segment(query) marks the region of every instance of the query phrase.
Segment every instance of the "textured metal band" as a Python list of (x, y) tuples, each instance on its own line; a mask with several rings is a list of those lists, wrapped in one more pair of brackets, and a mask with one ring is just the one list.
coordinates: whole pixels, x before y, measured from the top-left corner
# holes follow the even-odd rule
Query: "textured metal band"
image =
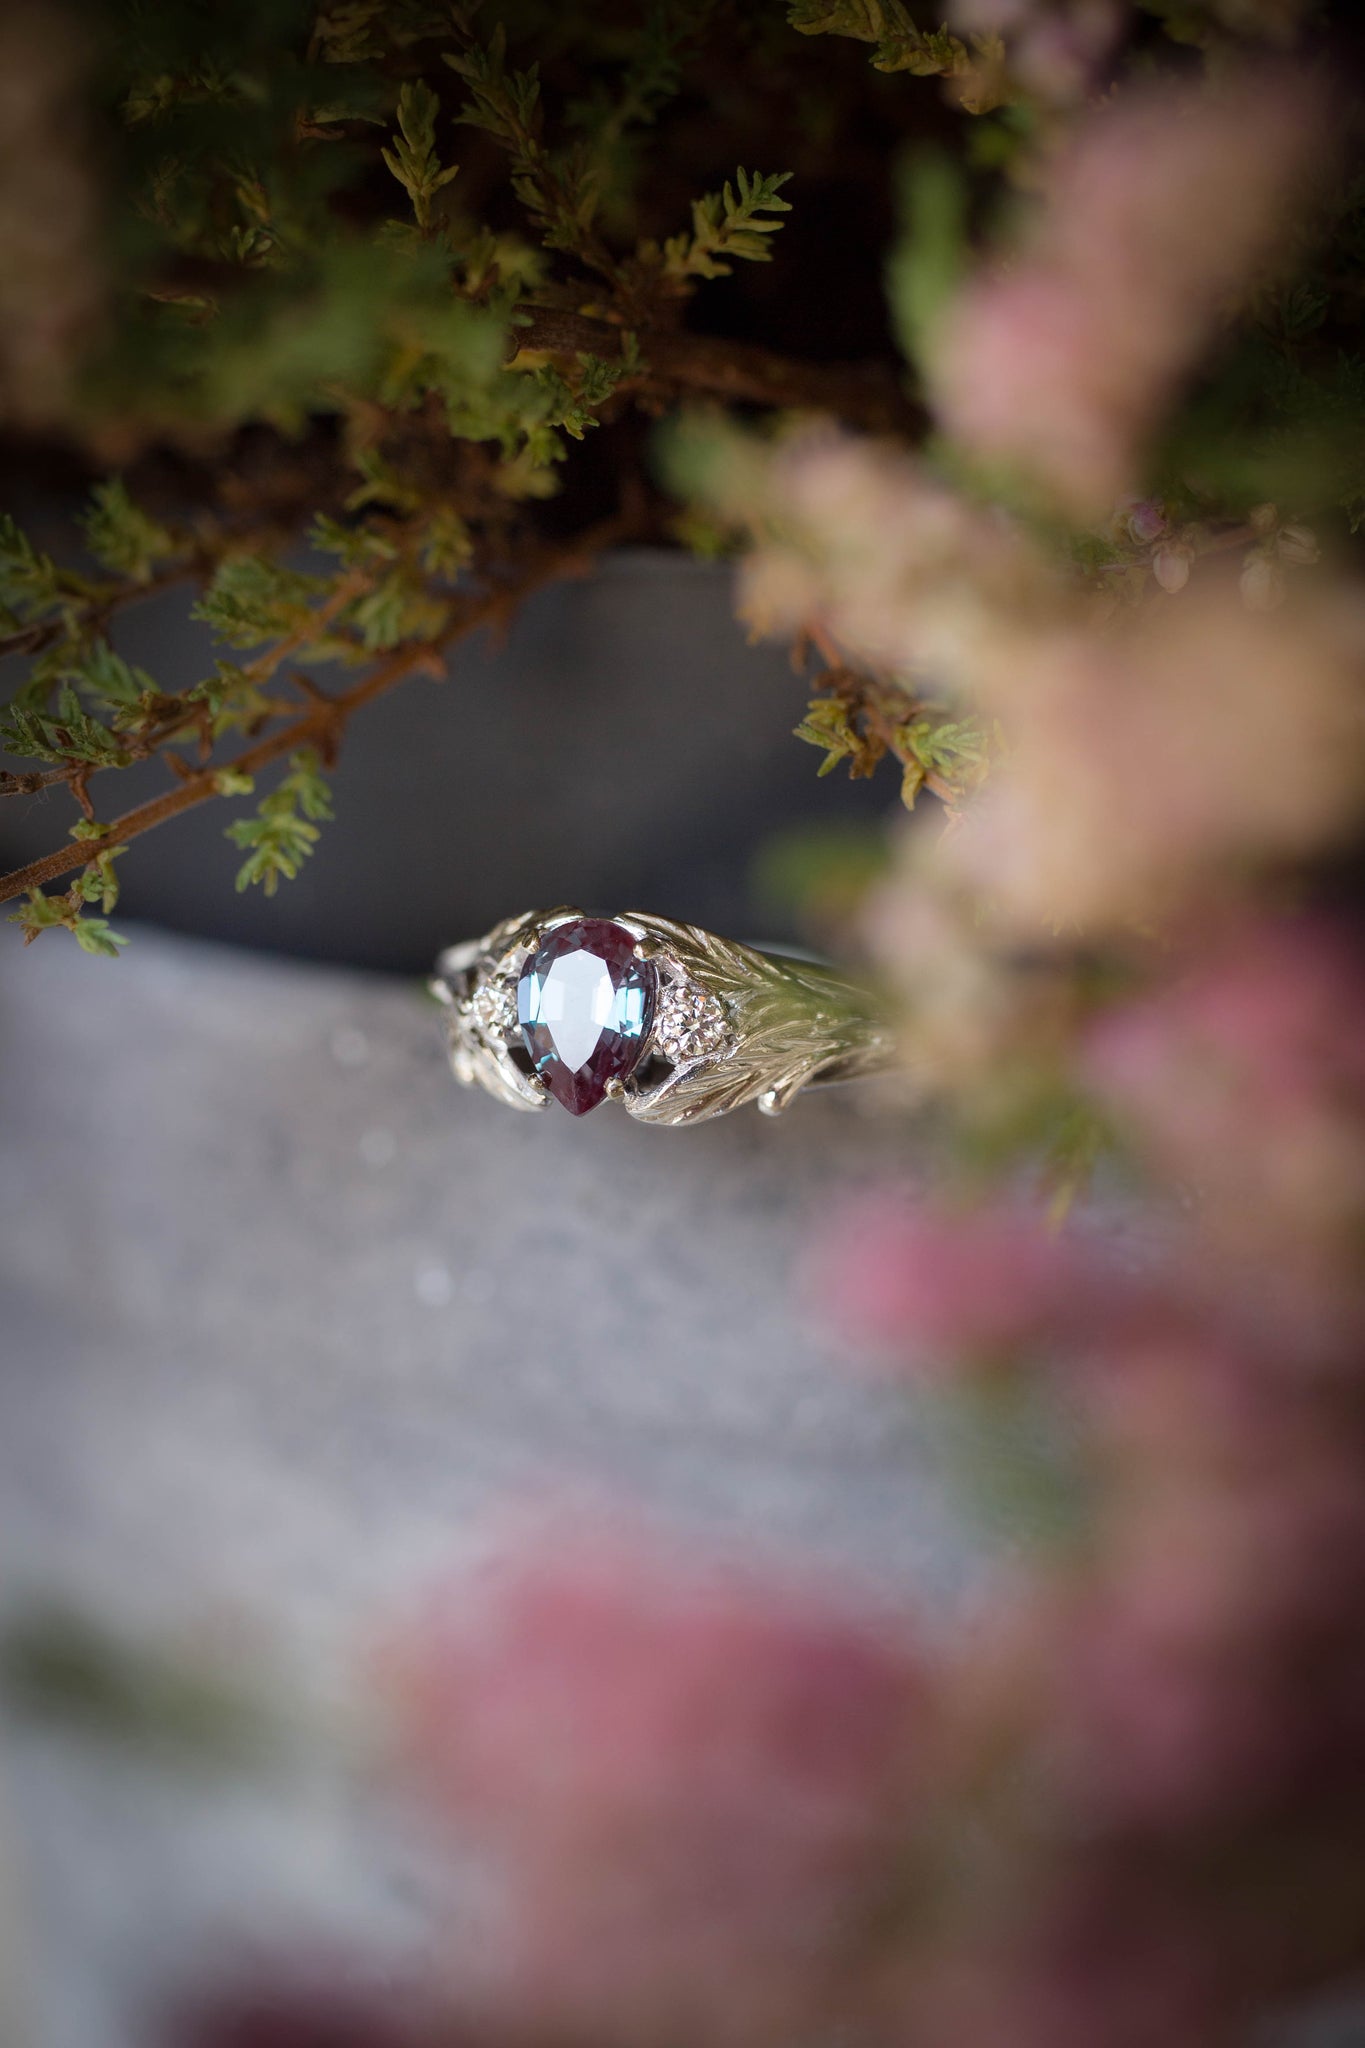
[[(804, 1087), (860, 1078), (892, 1064), (894, 1038), (866, 992), (822, 964), (759, 950), (681, 923), (633, 912), (613, 920), (637, 939), (639, 957), (652, 963), (659, 979), (655, 1015), (638, 1064), (628, 1078), (608, 1084), (607, 1094), (643, 1123), (673, 1125), (703, 1121), (754, 1100), (766, 1114), (778, 1114)], [(534, 1111), (546, 1107), (546, 1087), (523, 1059), (516, 1014), (516, 986), (523, 967), (550, 930), (583, 915), (571, 906), (506, 920), (483, 937), (445, 949), (429, 987), (447, 1009), (451, 1069), (463, 1085), (478, 1085), (509, 1106)]]

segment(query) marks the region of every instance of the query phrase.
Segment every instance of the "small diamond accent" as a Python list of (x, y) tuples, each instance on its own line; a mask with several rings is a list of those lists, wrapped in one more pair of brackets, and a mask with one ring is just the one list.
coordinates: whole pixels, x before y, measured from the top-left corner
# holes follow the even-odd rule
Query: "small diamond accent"
[(723, 1051), (728, 1045), (731, 1035), (727, 1014), (720, 1000), (693, 983), (663, 981), (659, 991), (655, 1027), (658, 1051), (674, 1065)]
[(486, 1038), (507, 1041), (515, 1037), (518, 1031), (515, 980), (499, 977), (481, 981), (469, 1001), (469, 1013), (472, 1023)]

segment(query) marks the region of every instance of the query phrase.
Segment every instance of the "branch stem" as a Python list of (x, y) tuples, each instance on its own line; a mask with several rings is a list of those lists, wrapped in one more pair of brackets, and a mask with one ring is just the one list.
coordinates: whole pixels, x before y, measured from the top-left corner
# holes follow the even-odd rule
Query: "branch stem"
[[(787, 409), (829, 412), (852, 426), (876, 433), (903, 433), (916, 427), (916, 410), (886, 362), (814, 363), (786, 357), (758, 346), (666, 328), (644, 328), (637, 333), (644, 364), (640, 377), (629, 382), (671, 394), (682, 390), (723, 400)], [(529, 324), (513, 330), (518, 349), (571, 355), (587, 351), (609, 359), (620, 354), (621, 328), (570, 312), (549, 308), (533, 310)]]
[(566, 545), (543, 549), (513, 581), (476, 591), (456, 604), (445, 626), (433, 637), (395, 650), (344, 693), (312, 703), (287, 725), (255, 742), (229, 762), (192, 771), (170, 789), (109, 822), (99, 840), (72, 842), (0, 878), (0, 903), (7, 902), (89, 864), (104, 846), (121, 846), (220, 793), (219, 776), (225, 773), (253, 776), (277, 760), (310, 743), (329, 749), (353, 715), (417, 670), (436, 668), (452, 643), (507, 614), (511, 607), (544, 583), (583, 572), (603, 548), (630, 536), (629, 521), (613, 517)]

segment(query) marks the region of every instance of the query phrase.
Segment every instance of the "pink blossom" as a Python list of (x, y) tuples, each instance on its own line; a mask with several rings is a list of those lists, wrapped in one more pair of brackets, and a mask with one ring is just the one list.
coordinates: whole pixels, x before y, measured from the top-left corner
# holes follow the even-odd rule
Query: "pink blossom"
[(1261, 1820), (1293, 1799), (1302, 1816), (1349, 1781), (1365, 1748), (1365, 1641), (1358, 1624), (1365, 1593), (1365, 1497), (1360, 1488), (1358, 1427), (1344, 1418), (1335, 1425), (1252, 1349), (1239, 1351), (1214, 1334), (1170, 1331), (1164, 1341), (1110, 1354), (1111, 1388), (1096, 1439), (1112, 1479), (1098, 1503), (1094, 1573), (1074, 1604), (1057, 1664), (1059, 1683), (1044, 1718), (1060, 1795), (1084, 1813), (1086, 1824), (1182, 1834)]
[(949, 13), (950, 25), (969, 34), (995, 33), (1005, 36), (1008, 71), (1032, 94), (1053, 102), (1070, 102), (1093, 88), (1098, 72), (1111, 53), (1124, 25), (1125, 0), (956, 0)]
[(1058, 1333), (1092, 1297), (1096, 1277), (1077, 1247), (1022, 1208), (990, 1207), (951, 1213), (889, 1195), (863, 1201), (827, 1232), (820, 1249), (816, 1282), (819, 1297), (842, 1331), (942, 1363), (953, 1357), (994, 1357)]
[(1328, 111), (1319, 88), (1305, 77), (1279, 72), (1242, 74), (1215, 91), (1189, 87), (1137, 90), (1094, 116), (1052, 166), (1033, 240), (1017, 267), (981, 274), (944, 319), (929, 368), (930, 394), (944, 426), (977, 457), (1026, 469), (1079, 518), (1094, 517), (1135, 484), (1144, 443), (1215, 330), (1229, 297), (1244, 288), (1274, 255), (1321, 151)]
[(509, 1887), (509, 1943), (490, 1995), (499, 2011), (532, 2024), (545, 2017), (589, 2039), (634, 2042), (669, 2035), (729, 2040), (804, 2027), (829, 2003), (888, 1899), (921, 1766), (925, 1689), (915, 1653), (854, 1613), (730, 1572), (708, 1571), (632, 1531), (551, 1536), (511, 1557), (482, 1583), (445, 1597), (406, 1647), (403, 1723), (408, 1768), (423, 1792), (490, 1853)]
[(1365, 1034), (1365, 968), (1357, 954), (1329, 926), (1286, 922), (1232, 932), (1178, 979), (1107, 1017), (1093, 1032), (1084, 1056), (1091, 1079), (1156, 1164), (1204, 1191), (1216, 1222), (1244, 1241), (1279, 1245), (1286, 1256), (1295, 1245), (1349, 1246), (1365, 1222)]
[(921, 462), (825, 427), (798, 434), (758, 462), (736, 458), (736, 482), (721, 488), (722, 501), (752, 518), (764, 542), (740, 567), (739, 610), (755, 632), (786, 636), (818, 621), (852, 657), (876, 669), (923, 671), (969, 682), (982, 638), (999, 639), (999, 621), (1050, 611), (1062, 587), (1057, 570), (1008, 518), (950, 489)]
[(1168, 594), (1178, 594), (1188, 583), (1195, 550), (1188, 544), (1172, 543), (1157, 550), (1153, 557), (1152, 568), (1157, 581)]
[(1010, 748), (942, 859), (1003, 916), (1027, 925), (1095, 927), (1168, 915), (1193, 888), (1213, 894), (1252, 863), (1303, 853), (1331, 840), (1353, 818), (1365, 780), (1365, 732), (1359, 682), (1359, 621), (1347, 606), (1322, 606), (1309, 621), (1284, 611), (1251, 618), (1232, 593), (1217, 585), (1150, 608), (1106, 636), (1077, 627), (1004, 638), (976, 671), (980, 697), (1006, 728)]

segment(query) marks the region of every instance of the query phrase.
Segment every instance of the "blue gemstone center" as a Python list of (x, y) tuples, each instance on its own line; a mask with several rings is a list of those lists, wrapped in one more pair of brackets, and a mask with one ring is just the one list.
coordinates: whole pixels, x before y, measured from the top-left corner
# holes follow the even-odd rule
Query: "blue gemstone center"
[(518, 1015), (526, 1050), (550, 1092), (573, 1114), (584, 1114), (603, 1100), (609, 1081), (626, 1078), (638, 1063), (652, 1021), (656, 979), (653, 967), (638, 958), (634, 935), (607, 920), (575, 919), (553, 930), (527, 964), (517, 986)]

